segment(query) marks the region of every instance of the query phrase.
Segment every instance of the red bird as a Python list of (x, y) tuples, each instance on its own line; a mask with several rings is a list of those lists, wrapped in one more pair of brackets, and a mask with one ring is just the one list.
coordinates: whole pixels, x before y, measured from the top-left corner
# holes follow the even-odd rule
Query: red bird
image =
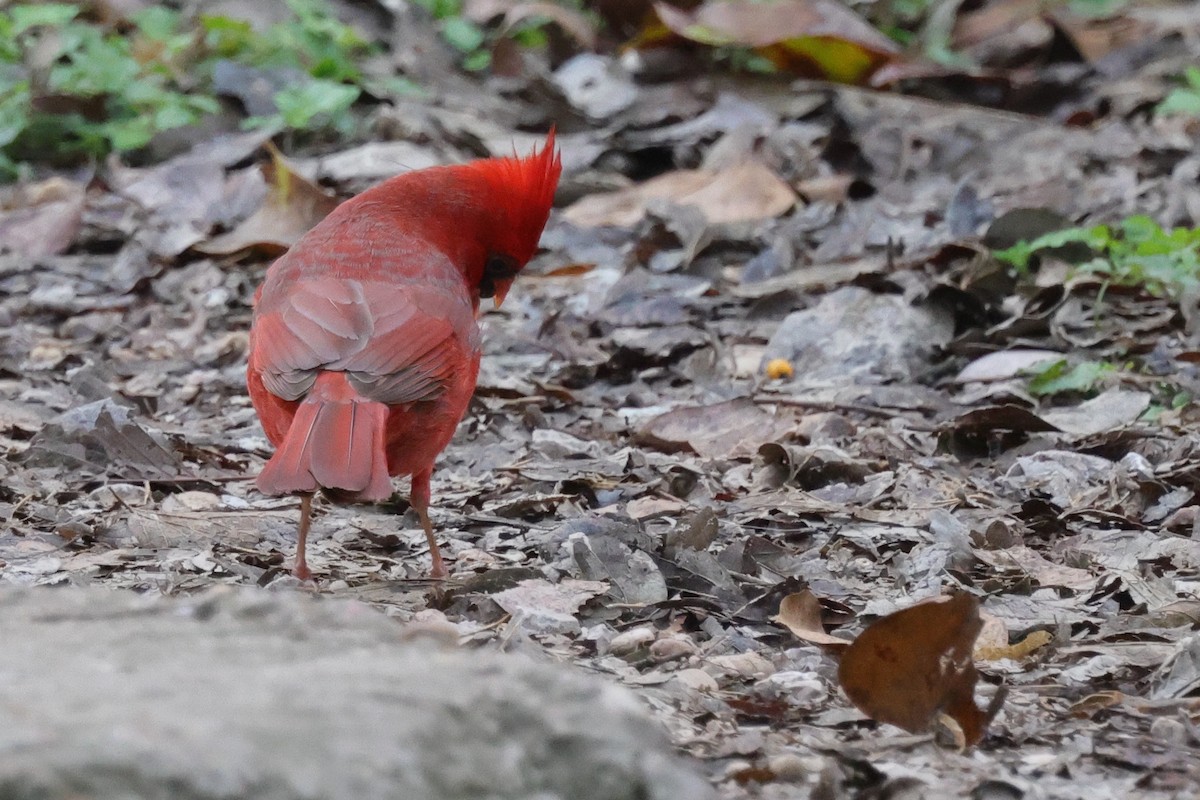
[(341, 204), (271, 266), (256, 296), (247, 375), (250, 397), (268, 438), (277, 449), (256, 480), (259, 490), (270, 495), (300, 494), (302, 502), (294, 575), (309, 579), (306, 551), (313, 493), (324, 488), (340, 500), (384, 500), (392, 494), (391, 476), (411, 475), (411, 504), (418, 513), (430, 546), (433, 578), (447, 575), (429, 517), (430, 483), (435, 459), (450, 441), (475, 389), (482, 347), (477, 319), (481, 298), (493, 298), (498, 308), (519, 272), (533, 256), (550, 211), (561, 168), (552, 129), (542, 149), (525, 158), (490, 159), (411, 172), (389, 180)]

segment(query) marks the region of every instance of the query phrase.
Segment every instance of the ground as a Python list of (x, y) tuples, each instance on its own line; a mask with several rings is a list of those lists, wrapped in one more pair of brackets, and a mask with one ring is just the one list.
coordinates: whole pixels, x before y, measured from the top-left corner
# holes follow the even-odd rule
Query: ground
[[(986, 108), (987, 80), (926, 74), (884, 90), (713, 71), (630, 77), (630, 60), (592, 55), (549, 73), (477, 83), (459, 76), (431, 95), (376, 107), (363, 137), (386, 144), (312, 143), (263, 176), (262, 133), (228, 133), (151, 166), (108, 163), (89, 185), (66, 173), (9, 203), (0, 258), (0, 439), (9, 456), (0, 466), (0, 584), (95, 584), (126, 591), (191, 594), (229, 583), (361, 600), (401, 619), (445, 617), (466, 647), (538, 653), (632, 688), (725, 798), (1184, 798), (1199, 794), (1200, 524), (1197, 501), (1195, 263), (1155, 283), (1054, 249), (1020, 272), (994, 252), (1075, 223), (1124, 225), (1135, 214), (1191, 229), (1200, 214), (1196, 119), (1154, 112), (1170, 81), (1199, 51), (1164, 10), (1124, 16), (1150, 31), (1125, 49), (1004, 74), (1005, 97)], [(298, 502), (258, 495), (252, 480), (271, 451), (244, 390), (252, 296), (270, 260), (333, 201), (399, 169), (528, 149), (556, 121), (565, 175), (542, 248), (501, 309), (483, 315), (485, 353), (477, 394), (433, 478), (434, 517), (453, 576), (444, 588), (426, 580), (430, 557), (400, 481), (392, 502), (372, 506), (317, 501), (309, 584), (291, 578)], [(879, 617), (953, 590), (979, 598), (984, 629), (975, 651), (980, 706), (1007, 692), (978, 745), (961, 749), (943, 722), (915, 734), (869, 720), (841, 691), (836, 648), (776, 621), (783, 598), (808, 592), (818, 601), (825, 633), (850, 641)], [(320, 183), (274, 190), (286, 168)]]

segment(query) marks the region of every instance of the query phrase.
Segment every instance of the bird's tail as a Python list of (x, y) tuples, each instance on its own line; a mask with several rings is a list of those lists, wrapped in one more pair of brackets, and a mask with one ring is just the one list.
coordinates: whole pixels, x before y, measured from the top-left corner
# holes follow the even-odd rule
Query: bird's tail
[(392, 489), (387, 467), (385, 435), (388, 410), (385, 404), (364, 398), (353, 389), (342, 372), (322, 372), (299, 406), (283, 441), (257, 478), (257, 486), (264, 494), (277, 495), (336, 488), (346, 499), (381, 500), (390, 496)]

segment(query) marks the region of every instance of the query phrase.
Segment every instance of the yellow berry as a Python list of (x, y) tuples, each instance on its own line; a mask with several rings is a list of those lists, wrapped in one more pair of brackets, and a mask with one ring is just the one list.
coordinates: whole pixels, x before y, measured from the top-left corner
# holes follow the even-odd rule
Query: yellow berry
[(770, 360), (766, 365), (765, 370), (767, 377), (772, 380), (789, 379), (794, 376), (794, 371), (792, 365), (787, 359), (779, 358)]

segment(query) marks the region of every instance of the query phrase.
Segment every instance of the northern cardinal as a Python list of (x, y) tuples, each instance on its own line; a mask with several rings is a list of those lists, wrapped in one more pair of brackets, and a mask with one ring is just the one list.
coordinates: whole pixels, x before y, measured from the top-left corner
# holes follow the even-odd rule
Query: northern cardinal
[(303, 580), (312, 576), (305, 557), (313, 493), (321, 489), (342, 500), (381, 500), (391, 496), (391, 476), (411, 475), (411, 501), (427, 536), (435, 579), (447, 576), (428, 513), (433, 462), (449, 442), (473, 394), (480, 364), (481, 338), (477, 320), (481, 298), (492, 298), (498, 308), (519, 272), (533, 256), (546, 223), (561, 170), (552, 129), (541, 150), (524, 157), (489, 159), (410, 172), (386, 181), (341, 204), (272, 265), (256, 295), (247, 374), (249, 394), (268, 438), (277, 449), (256, 480), (259, 490), (270, 495), (300, 494), (302, 500), (294, 574)]

